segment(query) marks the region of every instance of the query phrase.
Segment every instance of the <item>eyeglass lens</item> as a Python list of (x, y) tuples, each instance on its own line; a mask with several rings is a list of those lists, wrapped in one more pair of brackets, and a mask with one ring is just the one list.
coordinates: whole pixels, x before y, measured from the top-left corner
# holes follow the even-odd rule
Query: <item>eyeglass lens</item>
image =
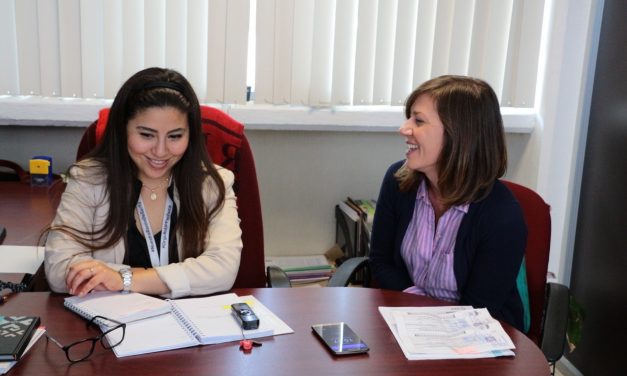
[(125, 326), (121, 325), (105, 331), (102, 335), (100, 341), (102, 346), (106, 349), (110, 349), (114, 347), (119, 345), (123, 340), (125, 335)]
[(85, 359), (89, 357), (93, 352), (96, 340), (98, 340), (94, 338), (86, 339), (82, 341), (78, 342), (71, 345), (66, 349), (66, 353), (68, 358), (71, 362), (77, 362)]

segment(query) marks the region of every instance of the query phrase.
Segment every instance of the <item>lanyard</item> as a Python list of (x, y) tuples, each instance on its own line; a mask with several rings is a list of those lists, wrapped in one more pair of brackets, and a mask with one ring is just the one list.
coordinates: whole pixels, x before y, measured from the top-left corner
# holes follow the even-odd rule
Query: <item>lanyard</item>
[(159, 253), (157, 253), (157, 247), (145, 209), (141, 196), (140, 196), (136, 206), (141, 225), (146, 241), (152, 266), (155, 267), (169, 264), (169, 253), (168, 249), (169, 243), (169, 233), (171, 222), (171, 216), (173, 208), (173, 203), (168, 194), (165, 208), (161, 233), (161, 241)]

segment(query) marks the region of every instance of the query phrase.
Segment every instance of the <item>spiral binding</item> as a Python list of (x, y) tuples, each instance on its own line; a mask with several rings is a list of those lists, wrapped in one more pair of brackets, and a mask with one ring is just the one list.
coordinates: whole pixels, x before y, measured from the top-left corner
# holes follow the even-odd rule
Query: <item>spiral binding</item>
[(203, 337), (202, 331), (194, 325), (192, 321), (180, 310), (174, 300), (167, 299), (173, 308), (171, 312), (176, 316), (177, 320), (185, 329), (191, 337), (195, 339), (200, 342), (199, 338)]
[(88, 320), (91, 320), (96, 314), (90, 311), (80, 307), (73, 302), (69, 301), (66, 299), (64, 302), (64, 306), (70, 310), (78, 314), (84, 318)]

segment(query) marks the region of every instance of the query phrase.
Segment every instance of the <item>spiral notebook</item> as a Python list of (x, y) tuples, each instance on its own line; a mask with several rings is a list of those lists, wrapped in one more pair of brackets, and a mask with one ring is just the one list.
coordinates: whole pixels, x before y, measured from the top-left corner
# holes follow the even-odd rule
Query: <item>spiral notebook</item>
[(126, 294), (118, 292), (97, 291), (89, 294), (83, 297), (74, 296), (65, 298), (64, 303), (65, 307), (75, 312), (88, 319), (98, 315), (121, 322), (127, 323), (142, 319), (167, 313), (171, 311), (171, 305), (165, 300), (150, 296), (138, 293), (130, 293)]
[[(121, 344), (113, 348), (116, 356), (123, 357), (202, 345), (214, 344), (240, 340), (244, 336), (249, 339), (290, 333), (294, 331), (253, 296), (239, 296), (232, 293), (200, 298), (164, 300), (137, 293), (126, 294), (116, 293), (102, 293), (94, 292), (83, 298), (74, 297), (66, 298), (64, 303), (67, 308), (88, 319), (96, 315), (100, 315), (127, 323), (125, 336)], [(238, 323), (231, 313), (230, 304), (242, 302), (248, 303), (259, 318), (260, 324), (258, 329), (242, 331)], [(122, 332), (107, 335), (108, 341), (117, 342)], [(103, 331), (107, 328), (102, 324)]]

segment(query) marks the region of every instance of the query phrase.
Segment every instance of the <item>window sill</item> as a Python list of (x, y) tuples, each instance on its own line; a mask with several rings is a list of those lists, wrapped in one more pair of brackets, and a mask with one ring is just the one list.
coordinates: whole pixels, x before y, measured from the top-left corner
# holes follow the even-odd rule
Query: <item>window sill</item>
[[(247, 129), (254, 130), (289, 131), (332, 131), (349, 132), (353, 131), (380, 132), (395, 132), (404, 120), (403, 107), (399, 106), (340, 106), (329, 108), (314, 108), (301, 106), (250, 105), (217, 105), (223, 110), (245, 125)], [(14, 125), (27, 126), (65, 126), (86, 127), (97, 118), (100, 108), (111, 106), (112, 100), (36, 97), (22, 97), (0, 96), (0, 126)], [(537, 123), (536, 114), (533, 108), (516, 108), (502, 107), (502, 111), (506, 133), (531, 134)]]

